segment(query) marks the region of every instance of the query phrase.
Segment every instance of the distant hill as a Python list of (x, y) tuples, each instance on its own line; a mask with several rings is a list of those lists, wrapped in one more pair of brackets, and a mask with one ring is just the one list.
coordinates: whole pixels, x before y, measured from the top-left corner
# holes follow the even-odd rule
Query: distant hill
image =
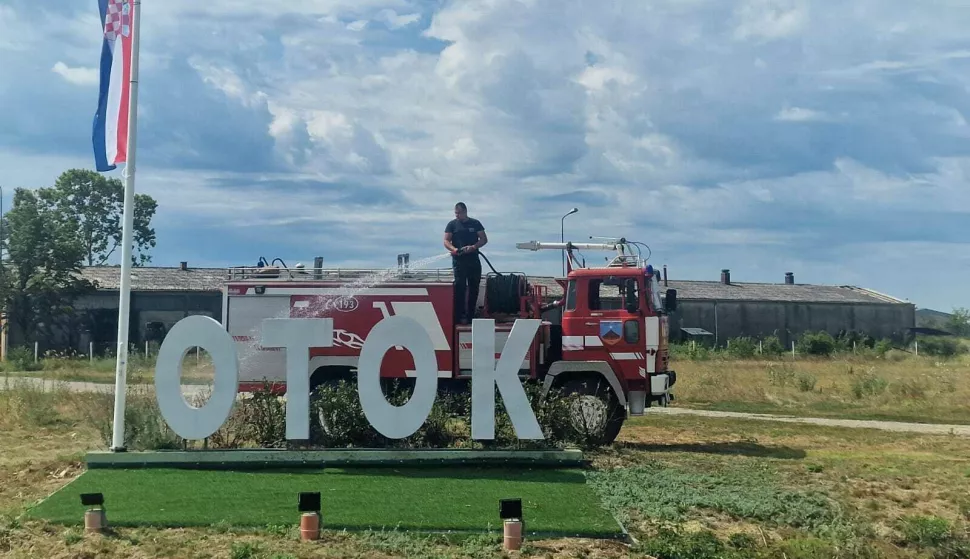
[(952, 316), (952, 314), (934, 310), (932, 309), (919, 309), (915, 310), (916, 327), (932, 327), (943, 328)]

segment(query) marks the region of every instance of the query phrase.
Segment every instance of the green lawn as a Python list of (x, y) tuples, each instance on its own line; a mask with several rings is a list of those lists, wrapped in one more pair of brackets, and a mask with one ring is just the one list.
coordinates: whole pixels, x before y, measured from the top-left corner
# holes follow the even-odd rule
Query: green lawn
[(525, 529), (530, 533), (572, 536), (617, 537), (622, 529), (602, 507), (594, 491), (587, 484), (582, 470), (460, 468), (390, 469), (365, 468), (260, 472), (160, 469), (114, 470), (91, 470), (29, 512), (32, 516), (74, 526), (84, 522), (80, 493), (103, 492), (109, 525), (118, 526), (156, 526), (183, 527), (221, 524), (256, 527), (299, 523), (298, 492), (320, 491), (324, 528), (355, 530), (391, 528), (422, 531), (500, 530), (499, 499), (522, 498)]

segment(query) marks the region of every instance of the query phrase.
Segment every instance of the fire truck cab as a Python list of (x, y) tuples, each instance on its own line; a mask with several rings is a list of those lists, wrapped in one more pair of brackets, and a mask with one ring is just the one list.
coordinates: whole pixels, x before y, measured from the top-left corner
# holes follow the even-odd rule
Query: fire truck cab
[[(676, 372), (669, 369), (669, 314), (677, 308), (676, 290), (670, 289), (661, 294), (659, 271), (644, 262), (641, 255), (627, 252), (640, 248), (622, 238), (604, 243), (519, 243), (518, 248), (525, 250), (564, 250), (568, 257), (568, 274), (562, 283), (565, 293), (559, 304), (562, 310), (560, 354), (552, 358), (543, 378), (545, 388), (559, 387), (568, 393), (578, 394), (583, 405), (584, 421), (602, 425), (604, 440), (611, 441), (615, 439), (627, 415), (643, 415), (645, 408), (655, 403), (665, 407), (672, 398), (671, 388), (676, 382)], [(584, 267), (573, 253), (580, 249), (617, 250), (617, 256), (605, 267)]]

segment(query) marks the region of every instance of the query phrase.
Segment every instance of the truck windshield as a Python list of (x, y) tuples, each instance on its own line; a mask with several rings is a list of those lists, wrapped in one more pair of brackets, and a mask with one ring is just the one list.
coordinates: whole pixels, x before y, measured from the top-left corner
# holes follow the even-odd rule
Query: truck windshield
[(652, 311), (657, 312), (662, 308), (662, 303), (660, 295), (660, 287), (659, 282), (656, 276), (651, 276), (649, 283), (649, 291), (650, 297), (648, 297), (648, 302), (650, 305)]
[(565, 300), (565, 310), (571, 311), (576, 309), (576, 297), (577, 293), (576, 282), (575, 280), (571, 280), (568, 282)]

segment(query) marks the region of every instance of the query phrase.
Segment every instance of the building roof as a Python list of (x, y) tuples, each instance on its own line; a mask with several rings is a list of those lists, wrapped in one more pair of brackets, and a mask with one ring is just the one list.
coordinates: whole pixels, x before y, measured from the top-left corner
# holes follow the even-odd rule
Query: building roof
[[(800, 284), (731, 282), (730, 285), (715, 281), (669, 280), (666, 288), (661, 281), (661, 289), (676, 289), (678, 301), (701, 300), (712, 300), (729, 302), (753, 301), (860, 304), (908, 304), (904, 301), (869, 289), (851, 286), (817, 285)], [(551, 296), (560, 297), (563, 291), (554, 278), (529, 278), (532, 283), (546, 286)]]
[[(189, 268), (182, 270), (177, 267), (133, 267), (131, 277), (131, 291), (220, 291), (227, 278), (227, 268)], [(120, 266), (105, 267), (82, 267), (81, 272), (82, 278), (92, 281), (102, 290), (115, 291), (120, 288)]]
[[(733, 282), (726, 284), (716, 281), (670, 280), (664, 289), (676, 289), (678, 300), (754, 301), (819, 303), (886, 304), (908, 304), (902, 300), (867, 289), (851, 286)], [(228, 268), (188, 268), (184, 271), (178, 267), (134, 267), (132, 271), (132, 291), (220, 291), (228, 278)], [(82, 267), (82, 276), (97, 283), (100, 289), (113, 291), (119, 289), (120, 276), (118, 267)], [(558, 298), (562, 296), (563, 290), (554, 277), (530, 277), (530, 283), (546, 287), (549, 297)]]

